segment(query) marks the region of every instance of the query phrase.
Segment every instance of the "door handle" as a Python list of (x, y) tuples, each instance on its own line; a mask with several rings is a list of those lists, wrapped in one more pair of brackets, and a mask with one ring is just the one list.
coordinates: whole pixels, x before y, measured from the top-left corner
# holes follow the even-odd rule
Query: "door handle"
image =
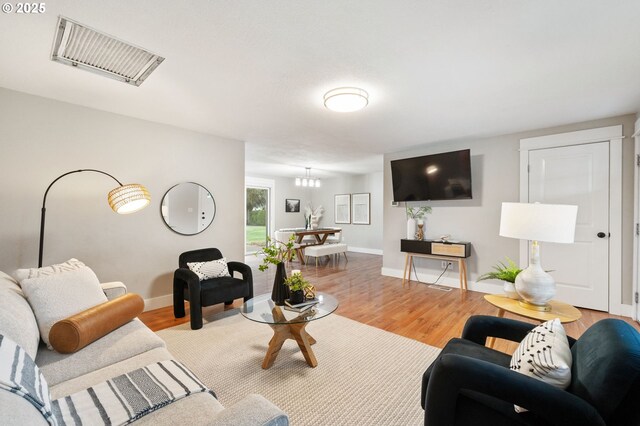
[(598, 238), (603, 238), (608, 237), (606, 236), (608, 235), (603, 232), (598, 232), (597, 235)]

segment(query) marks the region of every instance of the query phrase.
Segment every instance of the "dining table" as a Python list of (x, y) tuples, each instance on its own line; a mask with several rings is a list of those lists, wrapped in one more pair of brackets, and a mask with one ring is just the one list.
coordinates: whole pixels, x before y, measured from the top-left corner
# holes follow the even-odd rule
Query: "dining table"
[[(301, 264), (305, 264), (304, 248), (309, 246), (322, 245), (326, 242), (328, 237), (342, 231), (342, 228), (319, 228), (315, 229), (295, 228), (291, 228), (287, 229), (281, 229), (278, 231), (290, 232), (294, 232), (295, 236), (296, 249), (297, 256)], [(303, 241), (306, 236), (312, 236), (316, 238), (310, 242)]]

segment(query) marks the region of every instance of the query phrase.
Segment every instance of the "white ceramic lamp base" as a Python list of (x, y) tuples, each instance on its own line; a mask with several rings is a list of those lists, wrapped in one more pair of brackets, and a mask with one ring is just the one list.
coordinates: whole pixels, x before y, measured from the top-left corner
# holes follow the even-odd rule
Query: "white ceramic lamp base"
[(540, 264), (539, 249), (538, 243), (534, 241), (531, 248), (531, 254), (529, 266), (517, 275), (515, 283), (516, 290), (522, 299), (521, 305), (526, 308), (541, 311), (548, 311), (552, 308), (547, 303), (555, 296), (556, 290), (554, 278), (543, 270)]

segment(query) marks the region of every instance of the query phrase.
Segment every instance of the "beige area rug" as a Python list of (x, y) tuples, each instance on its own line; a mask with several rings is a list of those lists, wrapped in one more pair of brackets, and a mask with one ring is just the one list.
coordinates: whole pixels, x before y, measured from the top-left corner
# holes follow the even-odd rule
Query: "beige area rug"
[(312, 346), (319, 365), (315, 368), (308, 367), (294, 340), (287, 340), (270, 370), (263, 370), (261, 366), (272, 332), (270, 326), (245, 319), (236, 309), (209, 319), (202, 329), (194, 331), (186, 324), (157, 332), (166, 342), (171, 353), (191, 369), (215, 392), (223, 406), (231, 405), (251, 393), (261, 394), (289, 414), (291, 425), (422, 425), (424, 413), (420, 406), (421, 375), (440, 352), (437, 348), (333, 314), (309, 324), (306, 329), (318, 342)]

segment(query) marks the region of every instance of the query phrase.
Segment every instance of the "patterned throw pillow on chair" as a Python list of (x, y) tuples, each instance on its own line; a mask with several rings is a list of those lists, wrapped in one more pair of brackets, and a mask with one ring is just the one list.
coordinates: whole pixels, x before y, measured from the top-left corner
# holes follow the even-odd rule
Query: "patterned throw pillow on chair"
[(226, 258), (222, 258), (217, 260), (205, 262), (188, 262), (187, 265), (190, 270), (197, 274), (200, 280), (201, 281), (213, 278), (221, 277), (230, 276), (229, 270), (228, 270)]
[[(513, 354), (510, 365), (510, 369), (545, 382), (558, 388), (565, 389), (569, 386), (571, 379), (572, 356), (565, 331), (559, 319), (557, 318), (539, 325), (529, 332)], [(515, 405), (515, 411), (520, 412), (528, 411), (523, 408)]]

